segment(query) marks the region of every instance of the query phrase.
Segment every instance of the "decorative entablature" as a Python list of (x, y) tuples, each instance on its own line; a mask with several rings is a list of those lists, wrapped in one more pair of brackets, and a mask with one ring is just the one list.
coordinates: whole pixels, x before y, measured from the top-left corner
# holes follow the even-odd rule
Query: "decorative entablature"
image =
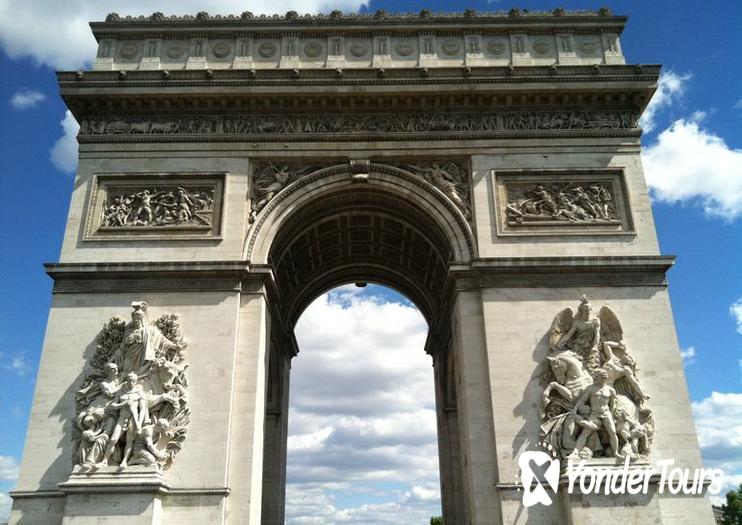
[[(605, 13), (568, 13), (558, 10), (550, 14), (518, 12), (490, 14), (350, 15), (259, 17), (208, 17), (167, 18), (161, 15), (136, 18), (111, 17), (92, 26), (103, 50), (94, 70), (58, 73), (63, 98), (81, 125), (80, 142), (273, 141), (405, 139), (496, 138), (507, 136), (626, 137), (634, 139), (639, 135), (638, 118), (656, 87), (659, 65), (626, 65), (617, 46), (615, 60), (606, 60), (605, 36), (619, 35), (627, 19)], [(353, 55), (363, 39), (365, 63)], [(177, 58), (168, 55), (169, 46), (182, 47)], [(580, 39), (593, 38), (594, 50), (585, 51), (589, 46)], [(587, 62), (580, 58), (583, 51), (595, 59)], [(567, 34), (570, 52), (560, 39)]]
[(551, 12), (531, 12), (518, 10), (494, 13), (467, 12), (435, 14), (425, 9), (418, 14), (391, 14), (381, 11), (366, 15), (344, 15), (336, 11), (327, 15), (300, 15), (291, 11), (285, 15), (257, 16), (247, 13), (237, 16), (210, 16), (204, 13), (188, 17), (167, 17), (160, 12), (147, 17), (122, 17), (111, 13), (104, 22), (94, 22), (91, 26), (99, 44), (94, 70), (265, 69), (339, 69), (485, 66), (572, 65), (625, 64), (619, 40), (627, 17), (612, 16), (608, 10), (569, 12), (559, 9)]
[(341, 75), (328, 70), (285, 70), (155, 71), (58, 73), (63, 98), (81, 125), (80, 142), (231, 140), (241, 134), (253, 140), (272, 140), (276, 136), (299, 140), (344, 136), (344, 140), (360, 140), (380, 134), (387, 138), (424, 134), (428, 138), (456, 135), (464, 137), (512, 135), (617, 136), (638, 136), (638, 118), (656, 86), (660, 66), (598, 66), (466, 68), (365, 70), (347, 70)]

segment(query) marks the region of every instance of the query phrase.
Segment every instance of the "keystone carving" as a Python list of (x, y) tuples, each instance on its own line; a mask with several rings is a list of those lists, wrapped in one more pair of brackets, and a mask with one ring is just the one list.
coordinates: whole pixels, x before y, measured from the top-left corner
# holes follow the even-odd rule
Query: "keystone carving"
[(132, 302), (131, 322), (127, 323), (119, 317), (112, 317), (103, 327), (97, 338), (96, 350), (86, 366), (82, 383), (76, 394), (76, 415), (73, 436), (74, 463), (84, 470), (94, 470), (101, 467), (114, 466), (125, 468), (131, 465), (156, 466), (163, 469), (169, 468), (185, 440), (190, 413), (188, 404), (185, 353), (188, 343), (183, 339), (177, 315), (165, 314), (152, 323), (148, 319), (148, 306), (146, 302)]
[(596, 457), (642, 459), (649, 454), (654, 431), (653, 412), (644, 404), (649, 397), (637, 377), (637, 364), (624, 340), (621, 324), (609, 307), (602, 307), (596, 317), (588, 299), (582, 296), (576, 315), (568, 308), (559, 313), (553, 321), (549, 336), (549, 348), (544, 375), (542, 438), (563, 458), (592, 458)]

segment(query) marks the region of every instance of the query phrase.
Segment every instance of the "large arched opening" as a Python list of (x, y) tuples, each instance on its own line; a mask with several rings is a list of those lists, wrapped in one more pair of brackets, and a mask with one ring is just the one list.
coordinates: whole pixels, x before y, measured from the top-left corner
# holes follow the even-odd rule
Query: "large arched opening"
[(423, 351), (428, 327), (420, 311), (407, 298), (390, 288), (372, 284), (360, 287), (352, 282), (321, 295), (302, 314), (294, 330), (300, 351), (292, 361), (289, 402), (286, 490), (286, 524), (317, 523), (398, 523), (428, 525), (431, 516), (441, 516), (436, 410), (432, 358)]
[(448, 272), (453, 264), (470, 262), (475, 257), (472, 231), (462, 212), (446, 195), (419, 176), (398, 168), (366, 162), (361, 170), (345, 165), (322, 169), (293, 182), (274, 197), (256, 218), (246, 244), (246, 256), (252, 267), (262, 267), (271, 272), (274, 285), (270, 303), (280, 322), (272, 322), (268, 363), (263, 469), (263, 523), (283, 523), (285, 504), (287, 423), (291, 360), (297, 351), (294, 329), (302, 313), (312, 301), (328, 290), (347, 283), (375, 283), (398, 290), (418, 307), (428, 326), (425, 350), (433, 359), (442, 507), (448, 522), (464, 522), (463, 480), (455, 380), (455, 361), (452, 350), (451, 309), (452, 283)]

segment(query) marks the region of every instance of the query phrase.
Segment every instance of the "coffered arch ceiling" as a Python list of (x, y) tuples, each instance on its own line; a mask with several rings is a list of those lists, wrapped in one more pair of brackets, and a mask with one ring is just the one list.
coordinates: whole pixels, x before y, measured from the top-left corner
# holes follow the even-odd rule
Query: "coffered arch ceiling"
[[(353, 184), (347, 172), (341, 181), (327, 182), (331, 188), (293, 208), (272, 237), (267, 261), (273, 270), (288, 322), (293, 326), (305, 308), (320, 294), (336, 286), (352, 282), (371, 282), (391, 286), (411, 299), (419, 308), (430, 326), (436, 325), (444, 294), (449, 265), (458, 255), (440, 221), (431, 216), (431, 209), (412, 192), (381, 183)], [(371, 172), (370, 181), (384, 179), (382, 174)]]

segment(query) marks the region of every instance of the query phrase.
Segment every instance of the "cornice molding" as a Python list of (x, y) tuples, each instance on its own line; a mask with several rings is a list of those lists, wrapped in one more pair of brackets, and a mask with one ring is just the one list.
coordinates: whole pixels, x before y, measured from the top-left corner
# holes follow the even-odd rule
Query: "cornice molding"
[(182, 488), (174, 488), (156, 484), (146, 484), (144, 485), (133, 483), (129, 485), (120, 485), (116, 484), (96, 486), (76, 487), (65, 487), (64, 490), (22, 490), (12, 491), (8, 494), (14, 499), (63, 498), (72, 493), (103, 494), (130, 493), (146, 493), (155, 492), (160, 494), (176, 496), (197, 496), (201, 495), (210, 496), (228, 496), (232, 490), (228, 487), (204, 487)]
[(235, 261), (217, 261), (213, 262), (157, 262), (139, 263), (135, 262), (121, 263), (49, 263), (44, 265), (47, 274), (54, 280), (53, 293), (115, 293), (137, 291), (185, 292), (190, 291), (219, 291), (238, 292), (249, 289), (247, 281), (254, 281), (260, 274), (247, 274), (247, 263)]
[(515, 9), (508, 11), (477, 11), (469, 9), (462, 12), (433, 12), (426, 8), (417, 13), (392, 13), (381, 10), (371, 13), (343, 13), (337, 10), (327, 14), (299, 14), (295, 11), (289, 11), (285, 14), (255, 15), (248, 11), (235, 15), (210, 15), (204, 11), (195, 15), (167, 16), (158, 11), (148, 16), (121, 16), (116, 13), (110, 13), (103, 22), (91, 22), (90, 26), (95, 34), (106, 32), (137, 29), (150, 30), (155, 27), (163, 27), (170, 31), (174, 27), (181, 27), (210, 29), (231, 28), (266, 30), (283, 28), (288, 25), (292, 30), (313, 29), (322, 27), (345, 28), (355, 26), (369, 26), (375, 28), (393, 28), (412, 25), (420, 28), (461, 26), (466, 27), (488, 25), (526, 27), (548, 24), (563, 26), (586, 25), (609, 28), (621, 32), (628, 17), (612, 15), (609, 9), (568, 11), (558, 8), (551, 11), (534, 11)]
[(651, 256), (574, 257), (527, 257), (505, 258), (479, 258), (466, 267), (452, 267), (450, 272), (454, 289), (458, 291), (494, 287), (574, 287), (597, 286), (642, 286), (667, 287), (666, 272), (674, 265), (675, 256)]
[(494, 114), (520, 110), (548, 112), (572, 110), (608, 110), (641, 112), (656, 88), (659, 65), (633, 66), (610, 65), (606, 66), (453, 68), (432, 69), (427, 77), (422, 75), (420, 68), (392, 69), (380, 77), (375, 69), (346, 70), (340, 78), (334, 71), (324, 69), (302, 70), (298, 77), (290, 70), (219, 70), (211, 72), (200, 70), (172, 71), (165, 80), (163, 71), (138, 71), (127, 74), (123, 80), (115, 72), (97, 71), (80, 73), (58, 72), (63, 98), (80, 123), (87, 117), (153, 117), (197, 115), (202, 116), (224, 115), (263, 118), (267, 114), (300, 114), (304, 119), (317, 115), (329, 115), (389, 112), (398, 115), (411, 112), (421, 116), (462, 112)]
[[(188, 291), (231, 291), (254, 293), (274, 286), (272, 272), (269, 266), (263, 265), (251, 267), (243, 261), (221, 261), (217, 262), (118, 263), (57, 263), (45, 265), (46, 271), (54, 280), (54, 293), (115, 293), (141, 291), (183, 292)], [(491, 287), (518, 287), (541, 286), (553, 287), (606, 286), (646, 286), (663, 287), (667, 286), (666, 273), (674, 263), (674, 256), (625, 256), (621, 257), (533, 257), (511, 258), (480, 258), (467, 265), (452, 263), (449, 271), (454, 289), (461, 290)]]
[[(657, 82), (661, 66), (656, 64), (600, 64), (602, 65), (492, 66), (439, 67), (434, 68), (412, 67), (400, 67), (383, 69), (383, 76), (379, 68), (296, 68), (280, 68), (140, 70), (128, 71), (123, 75), (118, 71), (58, 71), (57, 77), (62, 89), (111, 87), (128, 88), (154, 87), (159, 88), (230, 86), (272, 87), (277, 86), (353, 86), (361, 83), (376, 86), (405, 84), (420, 85), (455, 84), (459, 83), (485, 85), (533, 83), (537, 84), (598, 83), (625, 83), (650, 84)], [(600, 90), (612, 89), (609, 85)]]

